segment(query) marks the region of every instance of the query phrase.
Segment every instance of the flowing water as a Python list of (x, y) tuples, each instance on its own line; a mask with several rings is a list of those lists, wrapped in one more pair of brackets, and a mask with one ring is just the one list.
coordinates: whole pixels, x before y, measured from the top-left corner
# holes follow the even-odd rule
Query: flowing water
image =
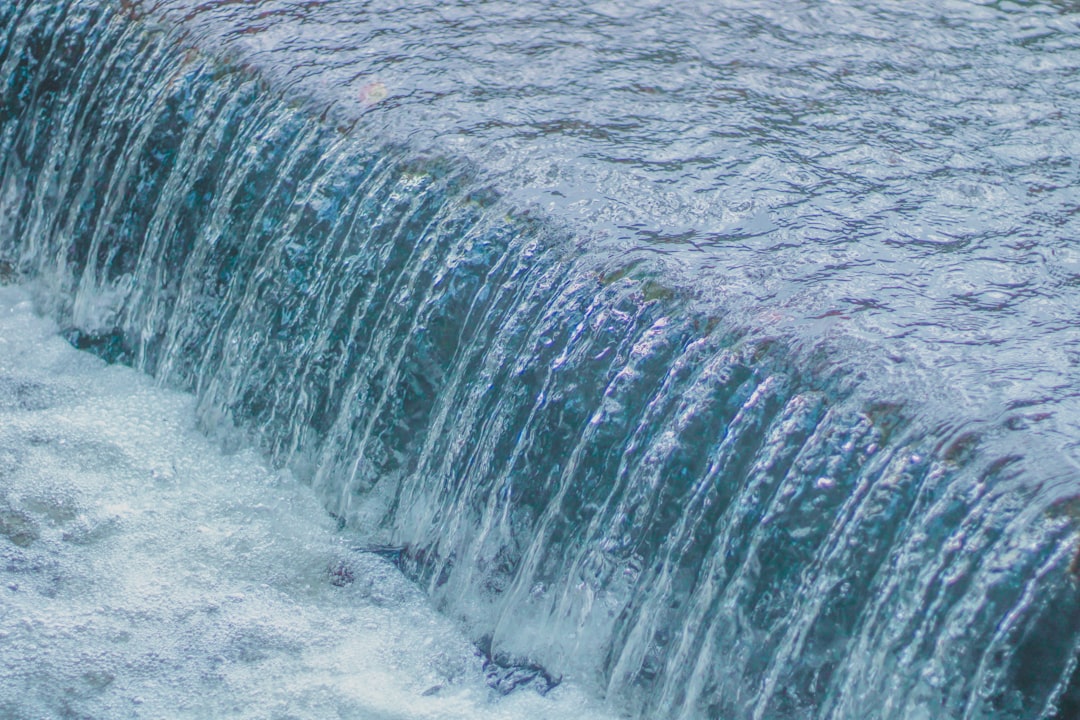
[(58, 320), (72, 343), (194, 393), (197, 422), (227, 448), (252, 448), (308, 484), (357, 547), (390, 546), (397, 565), (498, 664), (579, 688), (633, 718), (1071, 718), (1080, 710), (1077, 461), (1077, 174), (1080, 17), (1071, 3), (626, 3), (140, 2), (14, 0), (0, 10), (0, 257), (6, 275), (35, 277), (39, 306)]
[(36, 316), (26, 288), (0, 287), (0, 460), (4, 482), (0, 503), (2, 601), (0, 605), (0, 716), (7, 718), (325, 718), (505, 720), (578, 717), (600, 720), (605, 716), (579, 694), (560, 687), (546, 697), (522, 691), (504, 699), (488, 686), (483, 659), (448, 619), (441, 617), (387, 559), (354, 550), (311, 492), (287, 473), (273, 472), (250, 450), (224, 455), (194, 427), (191, 396), (155, 387), (148, 377), (75, 350), (56, 334), (56, 326)]

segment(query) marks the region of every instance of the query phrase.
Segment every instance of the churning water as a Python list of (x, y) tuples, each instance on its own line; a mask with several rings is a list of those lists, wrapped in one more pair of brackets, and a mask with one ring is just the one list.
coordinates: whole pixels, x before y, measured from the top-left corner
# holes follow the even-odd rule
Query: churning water
[[(0, 13), (0, 271), (37, 282), (39, 307), (54, 317), (72, 343), (193, 393), (196, 422), (229, 448), (256, 448), (269, 463), (310, 485), (330, 516), (297, 507), (263, 527), (321, 538), (296, 542), (297, 564), (274, 564), (254, 545), (217, 553), (223, 587), (235, 562), (267, 563), (266, 652), (241, 653), (247, 675), (283, 673), (280, 656), (309, 657), (302, 624), (278, 616), (325, 612), (291, 591), (304, 571), (340, 579), (345, 570), (322, 559), (335, 541), (379, 546), (492, 661), (456, 685), (431, 677), (431, 657), (413, 654), (385, 693), (391, 706), (421, 686), (468, 694), (493, 665), (507, 677), (533, 677), (503, 702), (529, 704), (560, 677), (566, 698), (581, 689), (630, 717), (745, 719), (1073, 718), (1080, 714), (1080, 478), (1080, 394), (1078, 160), (1080, 153), (1080, 13), (1072, 2), (613, 3), (9, 0)], [(11, 558), (34, 552), (66, 568), (79, 554), (42, 529), (62, 522), (27, 508), (21, 470), (3, 468), (12, 525), (0, 538)], [(259, 643), (240, 620), (183, 639), (193, 672), (219, 673), (213, 659)], [(258, 478), (199, 507), (231, 503), (226, 525), (287, 492)], [(65, 703), (39, 712), (113, 713), (74, 679)], [(348, 586), (409, 588), (367, 556)], [(374, 663), (344, 651), (320, 667), (359, 675)], [(359, 590), (354, 611), (332, 583), (318, 590), (339, 613), (367, 612)], [(74, 671), (38, 660), (16, 688)], [(31, 620), (19, 637), (38, 648), (51, 636)], [(274, 698), (302, 697), (310, 686), (301, 675)], [(12, 433), (12, 458), (38, 450)], [(49, 597), (46, 571), (26, 591)], [(70, 479), (71, 494), (106, 494)], [(188, 600), (214, 605), (214, 586)], [(162, 538), (182, 531), (163, 518)]]
[(0, 607), (0, 716), (7, 718), (317, 718), (511, 720), (605, 717), (577, 694), (558, 688), (547, 696), (520, 692), (502, 699), (488, 685), (483, 659), (452, 623), (439, 615), (389, 561), (351, 548), (309, 489), (285, 473), (270, 471), (251, 450), (225, 456), (193, 426), (192, 397), (156, 388), (145, 376), (77, 351), (58, 336), (54, 325), (36, 316), (24, 288), (0, 287), (0, 460), (4, 482), (0, 504), (2, 603)]

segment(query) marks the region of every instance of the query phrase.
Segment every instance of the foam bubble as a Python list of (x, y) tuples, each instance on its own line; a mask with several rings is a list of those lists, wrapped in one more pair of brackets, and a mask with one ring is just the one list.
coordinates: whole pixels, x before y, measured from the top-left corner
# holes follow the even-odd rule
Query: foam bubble
[(527, 689), (502, 698), (485, 684), (481, 658), (455, 625), (432, 609), (424, 595), (383, 558), (355, 552), (307, 487), (268, 467), (251, 450), (225, 454), (194, 428), (192, 397), (156, 387), (151, 379), (73, 349), (58, 336), (56, 327), (34, 313), (26, 287), (0, 287), (0, 665), (0, 717), (329, 718), (527, 718), (606, 717), (603, 711), (567, 682), (543, 697)]

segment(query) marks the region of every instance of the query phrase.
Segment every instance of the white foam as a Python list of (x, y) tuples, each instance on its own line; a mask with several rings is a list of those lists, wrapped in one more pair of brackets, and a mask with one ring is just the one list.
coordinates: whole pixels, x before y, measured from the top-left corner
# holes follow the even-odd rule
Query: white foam
[[(567, 682), (543, 697), (526, 688), (503, 698), (486, 686), (475, 650), (452, 622), (432, 610), (423, 594), (383, 559), (354, 552), (307, 487), (267, 468), (253, 451), (226, 455), (194, 429), (192, 397), (156, 387), (151, 379), (73, 349), (58, 336), (54, 325), (35, 314), (27, 288), (0, 286), (0, 668), (0, 717), (189, 718), (563, 718), (610, 717)], [(336, 587), (328, 569), (346, 565), (354, 582)]]

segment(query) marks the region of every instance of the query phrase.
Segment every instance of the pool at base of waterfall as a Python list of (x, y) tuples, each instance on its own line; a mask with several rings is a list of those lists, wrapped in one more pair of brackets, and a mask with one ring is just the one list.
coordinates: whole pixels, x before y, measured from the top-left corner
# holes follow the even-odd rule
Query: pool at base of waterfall
[(308, 487), (269, 467), (251, 450), (225, 454), (195, 428), (192, 396), (159, 388), (150, 378), (72, 348), (60, 336), (55, 325), (36, 314), (28, 287), (0, 286), (0, 667), (0, 717), (23, 718), (501, 718), (610, 718), (569, 680), (543, 696), (527, 687), (504, 696), (490, 687), (483, 659), (452, 621), (435, 612), (424, 595), (385, 558), (352, 549)]

